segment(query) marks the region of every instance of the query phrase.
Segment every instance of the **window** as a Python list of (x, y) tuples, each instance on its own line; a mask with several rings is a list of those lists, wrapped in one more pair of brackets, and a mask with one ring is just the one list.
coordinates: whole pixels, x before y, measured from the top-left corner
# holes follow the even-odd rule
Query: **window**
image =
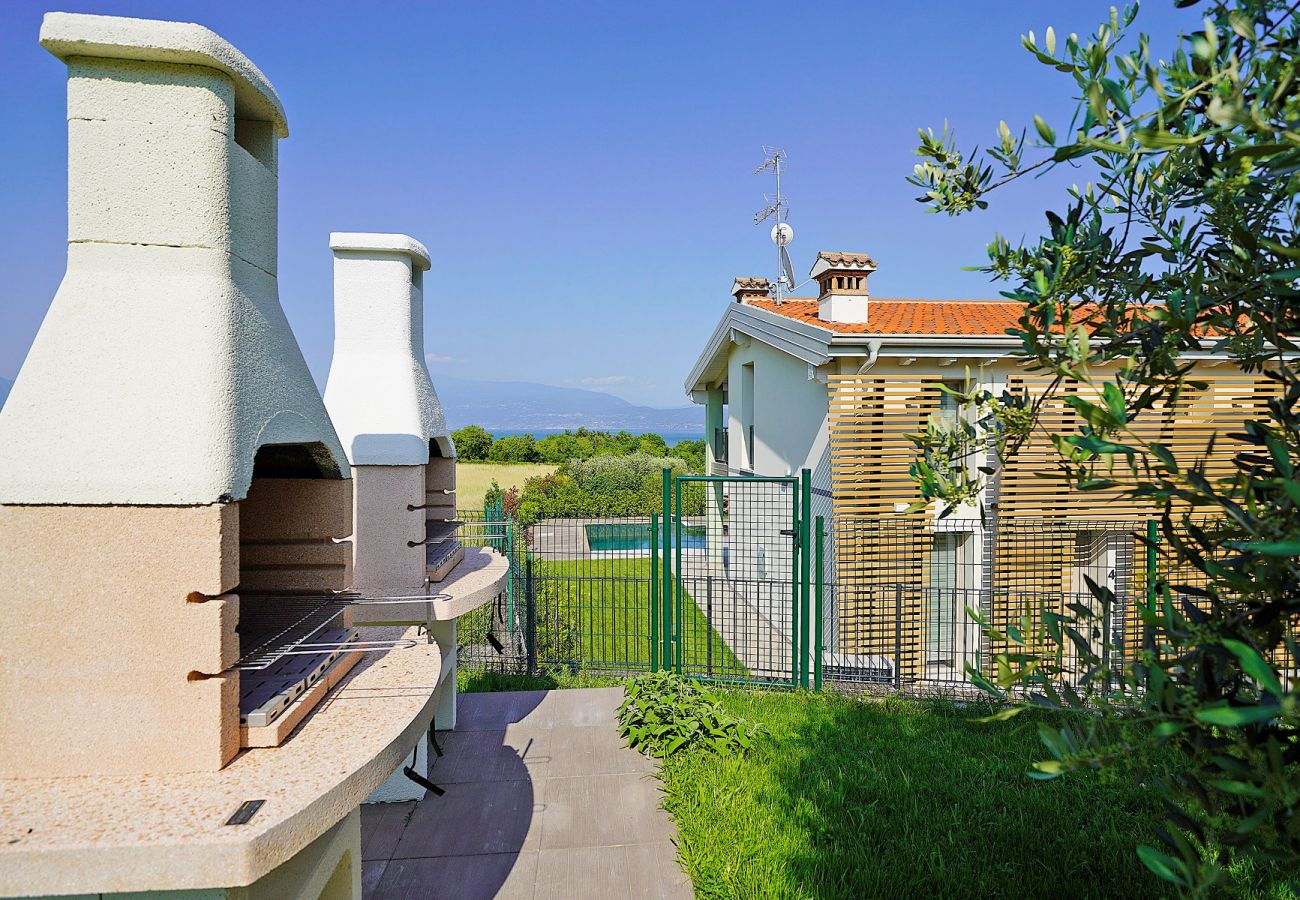
[[(968, 388), (964, 382), (952, 381), (944, 381), (941, 385), (949, 390), (940, 390), (939, 407), (937, 418), (938, 424), (948, 432), (953, 432), (956, 426), (961, 419), (963, 411), (958, 397), (949, 391), (965, 392)], [(950, 472), (955, 477), (959, 476), (965, 464), (964, 457), (956, 454), (951, 461)]]
[(955, 643), (956, 625), (959, 614), (964, 621), (964, 603), (959, 603), (959, 548), (961, 537), (958, 533), (934, 534), (929, 565), (926, 655), (927, 662), (932, 665), (953, 666), (957, 655)]
[[(1104, 656), (1105, 649), (1103, 638), (1108, 628), (1111, 632), (1110, 641), (1113, 646), (1120, 646), (1123, 641), (1123, 623), (1132, 583), (1134, 537), (1128, 533), (1097, 528), (1077, 531), (1075, 535), (1074, 564), (1070, 577), (1070, 593), (1065, 599), (1066, 604), (1073, 603), (1087, 607), (1097, 616), (1082, 633), (1086, 633), (1093, 645), (1094, 652)], [(1089, 588), (1088, 579), (1100, 587), (1109, 589), (1115, 598), (1112, 609), (1107, 611)]]
[(755, 372), (753, 363), (747, 363), (741, 366), (741, 405), (740, 415), (744, 445), (744, 458), (741, 463), (750, 470), (755, 470)]

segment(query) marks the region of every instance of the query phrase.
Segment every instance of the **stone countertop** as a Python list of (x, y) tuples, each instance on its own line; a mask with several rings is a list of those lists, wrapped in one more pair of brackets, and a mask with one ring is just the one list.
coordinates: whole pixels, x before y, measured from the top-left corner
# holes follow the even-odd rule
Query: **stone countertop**
[(364, 602), (349, 607), (350, 620), (354, 625), (375, 624), (417, 624), (455, 619), (489, 602), (506, 589), (509, 576), (509, 561), (505, 556), (493, 550), (482, 548), (465, 548), (463, 558), (442, 581), (428, 585), (429, 593), (447, 595), (447, 599), (411, 600), (402, 602), (388, 601), (367, 606)]
[[(396, 769), (430, 724), (441, 664), (440, 648), (408, 628), (367, 629), (364, 636), (375, 639), (412, 638), (422, 642), (414, 648), (371, 652), (313, 711), (281, 747), (245, 750), (221, 771), (138, 777), (81, 777), (0, 779), (0, 896), (14, 896), (232, 887), (250, 884), (296, 854), (353, 810)], [(266, 800), (247, 825), (223, 825), (245, 800)]]

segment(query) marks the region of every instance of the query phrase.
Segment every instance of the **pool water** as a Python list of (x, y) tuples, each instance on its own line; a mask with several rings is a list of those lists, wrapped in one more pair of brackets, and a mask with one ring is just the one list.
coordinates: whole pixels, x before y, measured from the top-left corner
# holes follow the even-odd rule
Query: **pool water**
[[(636, 524), (612, 523), (610, 524), (587, 524), (585, 529), (590, 550), (594, 552), (607, 551), (645, 551), (650, 549), (650, 527), (648, 523)], [(681, 546), (683, 550), (705, 549), (707, 545), (706, 530), (705, 526), (684, 526), (681, 530)]]

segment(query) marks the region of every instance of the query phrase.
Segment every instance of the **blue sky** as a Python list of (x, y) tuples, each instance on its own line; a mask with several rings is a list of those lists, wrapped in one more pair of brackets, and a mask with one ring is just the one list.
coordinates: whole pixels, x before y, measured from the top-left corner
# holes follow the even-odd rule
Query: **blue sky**
[[(1022, 32), (1089, 32), (1106, 16), (1106, 3), (933, 0), (925, 3), (543, 3), (167, 2), (152, 0), (58, 4), (8, 1), (0, 7), (0, 106), (6, 118), (0, 165), (0, 376), (14, 377), (63, 274), (66, 233), (66, 136), (64, 67), (36, 43), (42, 13), (51, 9), (197, 21), (242, 49), (271, 78), (287, 109), (291, 137), (281, 144), (280, 297), (310, 365), (323, 384), (332, 348), (330, 230), (405, 231), (428, 244), (435, 264), (426, 284), (426, 337), (432, 375), (522, 380), (606, 390), (651, 406), (683, 404), (682, 381), (725, 305), (734, 275), (773, 275), (772, 244), (751, 218), (771, 182), (752, 173), (765, 143), (787, 150), (796, 275), (804, 278), (817, 249), (868, 251), (880, 264), (870, 286), (876, 296), (975, 298), (997, 294), (984, 277), (961, 269), (984, 259), (984, 242), (997, 230), (1016, 238), (1039, 228), (1040, 214), (1077, 175), (1067, 171), (1015, 187), (984, 214), (956, 220), (927, 215), (904, 180), (915, 161), (916, 128), (951, 122), (965, 142), (987, 144), (1002, 117), (1016, 127), (1037, 111), (1063, 131), (1070, 107), (1068, 79), (1034, 62), (1018, 46)], [(1162, 51), (1198, 14), (1151, 1), (1139, 19)]]

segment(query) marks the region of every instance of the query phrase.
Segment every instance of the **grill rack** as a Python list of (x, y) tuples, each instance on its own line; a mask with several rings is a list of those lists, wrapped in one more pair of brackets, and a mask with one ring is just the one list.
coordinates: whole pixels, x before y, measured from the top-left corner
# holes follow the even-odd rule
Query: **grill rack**
[(244, 645), (251, 645), (231, 667), (243, 671), (258, 671), (267, 669), (286, 656), (331, 653), (342, 649), (365, 651), (384, 649), (408, 649), (418, 645), (411, 639), (386, 640), (312, 640), (323, 632), (339, 627), (342, 615), (347, 607), (367, 601), (356, 592), (326, 592), (311, 594), (284, 592), (240, 592), (240, 623), (237, 630)]

